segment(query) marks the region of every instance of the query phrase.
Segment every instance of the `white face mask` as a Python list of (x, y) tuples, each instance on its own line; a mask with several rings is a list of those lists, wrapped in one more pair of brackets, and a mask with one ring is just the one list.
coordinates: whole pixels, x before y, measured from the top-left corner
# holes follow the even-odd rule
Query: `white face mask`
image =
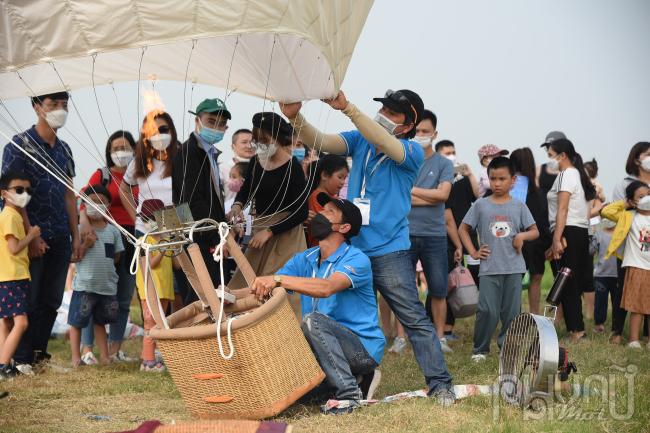
[(133, 152), (127, 151), (117, 151), (111, 153), (111, 157), (112, 161), (116, 166), (121, 168), (128, 166), (128, 165), (134, 157)]
[(149, 221), (143, 223), (145, 230), (146, 233), (149, 233), (155, 231), (156, 227), (156, 226), (155, 222)]
[(256, 150), (256, 153), (259, 159), (265, 161), (269, 159), (276, 153), (277, 147), (275, 143), (270, 144), (266, 144), (255, 142), (254, 141), (253, 145)]
[(559, 169), (559, 163), (556, 159), (552, 158), (550, 158), (547, 163), (547, 167), (554, 171), (560, 170)]
[(374, 119), (377, 123), (385, 129), (389, 134), (394, 135), (395, 129), (399, 126), (401, 126), (401, 124), (397, 124), (382, 114), (378, 112)]
[(166, 149), (170, 145), (171, 141), (171, 134), (158, 134), (149, 138), (150, 143), (155, 150), (162, 151)]
[(431, 146), (433, 140), (433, 136), (418, 136), (416, 135), (412, 140), (418, 143), (422, 148), (426, 148)]
[(105, 204), (101, 203), (92, 203), (100, 210), (94, 209), (96, 208), (88, 204), (86, 207), (86, 213), (88, 217), (94, 219), (98, 219), (103, 218), (103, 216), (102, 211), (105, 215), (107, 212), (107, 207)]
[(650, 172), (650, 156), (646, 156), (641, 162), (641, 167), (644, 171), (649, 172)]
[(452, 154), (448, 154), (450, 155), (444, 155), (445, 159), (446, 158), (453, 163), (456, 161), (456, 155)]
[(637, 205), (637, 209), (645, 211), (650, 211), (650, 195), (646, 195), (648, 196), (645, 196), (639, 200)]
[(58, 129), (62, 127), (65, 123), (68, 115), (68, 111), (64, 109), (59, 109), (51, 111), (45, 113), (45, 119), (49, 126), (53, 129)]
[(6, 200), (10, 203), (20, 208), (26, 207), (30, 201), (32, 196), (26, 192), (19, 194), (13, 191), (7, 191), (7, 195)]

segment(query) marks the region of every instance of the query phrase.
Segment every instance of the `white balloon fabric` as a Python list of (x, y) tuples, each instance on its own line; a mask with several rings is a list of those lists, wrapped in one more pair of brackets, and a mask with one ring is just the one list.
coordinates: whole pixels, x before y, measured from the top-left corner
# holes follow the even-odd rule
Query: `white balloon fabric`
[(0, 39), (0, 98), (7, 99), (92, 87), (124, 81), (149, 80), (173, 80), (212, 85), (271, 100), (287, 102), (332, 97), (340, 88), (355, 46), (374, 0), (167, 0), (4, 0), (0, 5), (0, 21), (3, 27)]

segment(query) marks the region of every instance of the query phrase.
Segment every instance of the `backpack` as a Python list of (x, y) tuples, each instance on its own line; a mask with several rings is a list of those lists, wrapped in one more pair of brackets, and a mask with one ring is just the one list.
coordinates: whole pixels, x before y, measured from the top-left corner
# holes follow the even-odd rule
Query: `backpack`
[(102, 167), (97, 170), (101, 172), (101, 185), (105, 187), (106, 188), (108, 188), (108, 184), (110, 183), (111, 178), (110, 173), (110, 169), (107, 167)]

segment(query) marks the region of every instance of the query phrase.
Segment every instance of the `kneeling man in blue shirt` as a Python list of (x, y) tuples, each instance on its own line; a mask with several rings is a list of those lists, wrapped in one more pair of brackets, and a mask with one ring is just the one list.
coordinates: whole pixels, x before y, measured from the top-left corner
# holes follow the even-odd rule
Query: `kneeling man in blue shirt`
[[(323, 407), (323, 411), (330, 413), (349, 412), (360, 405), (360, 399), (370, 399), (379, 379), (379, 372), (375, 371), (382, 359), (385, 342), (383, 333), (379, 325), (376, 299), (372, 286), (372, 274), (370, 260), (362, 251), (350, 244), (350, 238), (358, 234), (363, 221), (359, 208), (349, 201), (333, 198), (322, 192), (317, 198), (324, 210), (311, 220), (311, 234), (320, 242), (318, 246), (297, 254), (291, 259), (273, 276), (258, 277), (253, 284), (252, 289), (260, 299), (265, 296), (274, 288), (280, 286), (300, 294), (303, 318), (302, 329), (326, 377), (327, 385), (334, 389), (334, 398), (345, 403), (336, 408)], [(359, 384), (356, 377), (363, 377)]]

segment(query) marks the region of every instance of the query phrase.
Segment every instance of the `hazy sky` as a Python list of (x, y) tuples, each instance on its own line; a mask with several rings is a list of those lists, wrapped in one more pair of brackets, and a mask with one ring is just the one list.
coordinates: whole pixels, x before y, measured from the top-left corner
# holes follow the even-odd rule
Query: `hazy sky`
[[(457, 145), (460, 160), (478, 166), (476, 151), (482, 144), (493, 143), (510, 150), (524, 146), (532, 147), (539, 164), (547, 158), (539, 147), (548, 131), (557, 129), (565, 132), (585, 159), (598, 158), (601, 172), (600, 178), (608, 195), (624, 173), (624, 164), (630, 147), (638, 141), (650, 141), (650, 0), (458, 0), (454, 1), (410, 0), (376, 0), (359, 40), (342, 87), (351, 101), (372, 117), (379, 107), (371, 98), (382, 95), (386, 89), (410, 88), (420, 94), (426, 106), (439, 116), (439, 139), (452, 139)], [(92, 90), (79, 90), (72, 94), (90, 132), (90, 138), (72, 106), (66, 130), (60, 134), (72, 147), (78, 167), (77, 187), (82, 185), (100, 164), (107, 136), (99, 116)], [(230, 124), (230, 133), (241, 127), (249, 127), (252, 114), (263, 109), (263, 100), (234, 93), (226, 102), (234, 117)], [(330, 132), (352, 129), (349, 119), (318, 101), (307, 105), (307, 117), (316, 125)], [(187, 136), (189, 115), (185, 116), (185, 129), (180, 124), (183, 111), (183, 82), (161, 82), (156, 85), (181, 134)], [(137, 132), (136, 83), (123, 83), (115, 86), (125, 129)], [(99, 87), (97, 95), (109, 133), (122, 127), (111, 87)], [(21, 127), (26, 128), (34, 122), (34, 115), (27, 100), (12, 100), (7, 104)], [(186, 110), (205, 97), (224, 97), (224, 90), (198, 85), (191, 93), (188, 87)], [(0, 120), (0, 129), (7, 134), (15, 132)], [(231, 136), (227, 134), (223, 147), (229, 151)]]

